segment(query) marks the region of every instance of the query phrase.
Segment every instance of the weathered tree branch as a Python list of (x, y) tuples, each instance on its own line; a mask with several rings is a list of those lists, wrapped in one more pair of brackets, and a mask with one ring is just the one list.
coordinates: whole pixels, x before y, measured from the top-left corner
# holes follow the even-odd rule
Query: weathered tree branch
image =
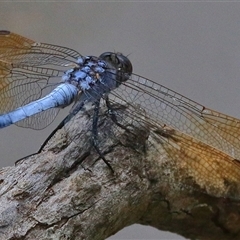
[[(158, 132), (153, 129), (138, 122), (144, 121), (142, 116), (137, 117), (132, 122), (128, 122), (127, 129), (117, 126), (106, 113), (102, 112), (99, 122), (99, 146), (114, 170), (114, 175), (91, 147), (91, 112), (87, 113), (81, 113), (63, 129), (59, 130), (42, 153), (26, 158), (15, 166), (3, 168), (0, 173), (1, 186), (0, 191), (0, 239), (104, 239), (131, 224), (138, 223), (177, 233), (188, 238), (196, 239), (239, 239), (240, 221), (240, 215), (239, 198), (232, 199), (219, 197), (224, 190), (220, 189), (216, 197), (207, 194), (208, 189), (204, 190), (201, 183), (187, 175), (182, 165), (170, 158), (163, 139), (171, 140), (177, 142), (177, 135), (171, 131)], [(122, 116), (127, 109), (120, 108), (116, 113)], [(127, 118), (127, 114), (122, 118), (123, 124)], [(161, 135), (160, 141), (154, 138), (158, 135)], [(151, 144), (147, 143), (151, 138)], [(218, 190), (214, 189), (214, 193)]]

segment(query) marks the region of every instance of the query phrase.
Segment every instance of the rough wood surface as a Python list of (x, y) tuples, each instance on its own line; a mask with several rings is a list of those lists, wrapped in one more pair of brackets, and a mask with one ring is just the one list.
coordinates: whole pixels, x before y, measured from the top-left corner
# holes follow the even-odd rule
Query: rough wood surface
[[(222, 189), (216, 194), (216, 189), (212, 192), (193, 179), (189, 177), (180, 165), (173, 159), (169, 158), (163, 141), (155, 141), (151, 134), (152, 130), (134, 121), (128, 126), (131, 132), (116, 126), (106, 112), (102, 112), (99, 123), (99, 146), (105, 157), (109, 161), (115, 172), (113, 174), (91, 147), (91, 112), (81, 113), (63, 129), (59, 130), (42, 153), (26, 158), (15, 166), (1, 169), (0, 176), (0, 240), (18, 239), (105, 239), (125, 227), (135, 223), (150, 225), (159, 229), (174, 232), (191, 239), (240, 239), (240, 210), (238, 192), (233, 199), (225, 197), (221, 197)], [(161, 137), (170, 138), (166, 133), (161, 133)], [(125, 110), (122, 108), (122, 117)], [(151, 138), (151, 144), (147, 143)]]

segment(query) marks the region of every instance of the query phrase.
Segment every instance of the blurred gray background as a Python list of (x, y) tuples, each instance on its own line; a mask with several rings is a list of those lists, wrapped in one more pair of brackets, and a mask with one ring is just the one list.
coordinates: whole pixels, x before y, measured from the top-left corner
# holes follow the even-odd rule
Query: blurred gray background
[[(80, 2), (32, 2), (0, 2), (0, 29), (10, 30), (37, 41), (60, 45), (72, 48), (84, 55), (98, 55), (106, 51), (118, 51), (129, 55), (134, 67), (134, 72), (156, 81), (206, 106), (240, 118), (240, 96), (239, 92), (240, 86), (240, 3), (234, 2), (162, 2), (155, 3), (145, 2), (138, 3), (122, 2), (90, 2), (86, 3)], [(67, 113), (63, 111), (55, 122), (46, 129), (41, 131), (36, 131), (12, 126), (1, 130), (0, 145), (0, 167), (13, 165), (15, 160), (37, 151), (41, 144), (48, 135)], [(138, 225), (134, 225), (123, 230), (108, 239), (184, 239), (179, 236), (170, 233), (162, 232), (152, 228)]]

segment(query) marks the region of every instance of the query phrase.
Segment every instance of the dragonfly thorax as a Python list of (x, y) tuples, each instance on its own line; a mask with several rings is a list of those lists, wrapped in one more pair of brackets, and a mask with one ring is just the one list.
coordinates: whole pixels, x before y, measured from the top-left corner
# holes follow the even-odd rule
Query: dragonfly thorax
[(81, 57), (77, 59), (76, 66), (73, 68), (66, 71), (62, 78), (63, 81), (74, 85), (79, 88), (79, 90), (85, 91), (95, 86), (97, 82), (101, 82), (102, 80), (102, 75), (103, 75), (105, 71), (104, 66), (105, 68), (107, 64), (103, 61), (98, 59), (97, 57), (88, 56), (86, 57)]
[(101, 54), (99, 58), (92, 56), (81, 57), (77, 59), (76, 63), (73, 68), (66, 71), (62, 77), (63, 81), (74, 85), (81, 91), (85, 91), (93, 88), (97, 85), (101, 84), (107, 86), (108, 92), (117, 87), (123, 82), (127, 81), (131, 75), (132, 71), (132, 65), (129, 59), (120, 53), (104, 52), (106, 53)]

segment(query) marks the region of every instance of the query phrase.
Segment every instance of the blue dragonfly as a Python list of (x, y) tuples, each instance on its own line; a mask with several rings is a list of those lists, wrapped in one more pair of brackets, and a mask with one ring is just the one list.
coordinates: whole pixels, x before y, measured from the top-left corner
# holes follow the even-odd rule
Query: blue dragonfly
[[(132, 72), (132, 65), (128, 58), (119, 53), (113, 53), (109, 52), (101, 54), (99, 58), (92, 56), (82, 56), (75, 51), (63, 47), (40, 43), (38, 43), (8, 31), (0, 31), (0, 52), (1, 64), (0, 68), (1, 80), (1, 99), (2, 103), (1, 110), (4, 114), (0, 116), (0, 128), (6, 127), (14, 123), (19, 126), (36, 129), (42, 129), (49, 125), (55, 118), (60, 108), (63, 108), (75, 102), (74, 106), (68, 116), (48, 138), (47, 141), (53, 135), (56, 130), (68, 121), (89, 102), (93, 102), (96, 106), (96, 112), (99, 106), (101, 97), (107, 98), (107, 94), (129, 78)], [(108, 166), (112, 169), (97, 147), (97, 120), (98, 116), (95, 113), (95, 119), (93, 120), (94, 146)], [(60, 77), (61, 81), (56, 85), (53, 81)], [(64, 72), (64, 68), (68, 70)]]
[[(152, 128), (161, 140), (162, 146), (172, 160), (182, 159), (183, 168), (187, 168), (190, 176), (201, 178), (203, 183), (207, 186), (207, 179), (217, 180), (224, 177), (239, 183), (240, 179), (240, 167), (238, 159), (240, 159), (240, 120), (207, 108), (147, 78), (132, 73), (132, 65), (129, 59), (120, 53), (106, 52), (97, 57), (91, 56), (83, 56), (76, 51), (69, 48), (34, 41), (9, 31), (0, 31), (0, 129), (13, 124), (22, 127), (40, 130), (49, 125), (55, 118), (60, 109), (73, 104), (69, 114), (59, 126), (62, 126), (81, 110), (85, 104), (90, 103), (94, 104), (96, 109), (96, 115), (93, 121), (93, 130), (94, 138), (97, 139), (97, 131), (94, 127), (97, 123), (97, 114), (103, 98), (109, 107), (113, 103), (126, 104), (132, 108), (128, 113), (130, 118), (135, 116), (137, 112), (141, 109), (140, 113), (145, 117), (145, 124)], [(234, 165), (235, 171), (228, 170)], [(224, 183), (218, 183), (220, 187)], [(97, 147), (95, 149), (101, 154)]]

